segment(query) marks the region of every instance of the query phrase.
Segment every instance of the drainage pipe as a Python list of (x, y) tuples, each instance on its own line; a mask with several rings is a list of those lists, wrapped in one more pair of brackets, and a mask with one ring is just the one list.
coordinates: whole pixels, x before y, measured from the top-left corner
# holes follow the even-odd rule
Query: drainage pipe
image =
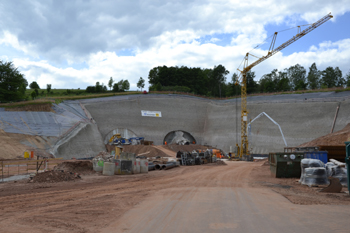
[(161, 170), (163, 168), (158, 164), (155, 165), (155, 170)]
[(168, 169), (172, 169), (170, 168), (176, 167), (176, 162), (173, 162), (169, 163), (162, 165), (162, 169), (167, 170)]
[(155, 165), (153, 164), (149, 164), (148, 167), (148, 171), (155, 170)]

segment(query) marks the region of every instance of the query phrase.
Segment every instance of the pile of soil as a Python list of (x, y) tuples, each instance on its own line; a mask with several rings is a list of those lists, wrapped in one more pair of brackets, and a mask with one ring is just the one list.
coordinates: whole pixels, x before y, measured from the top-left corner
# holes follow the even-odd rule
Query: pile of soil
[(61, 170), (62, 171), (51, 170), (53, 171), (48, 171), (41, 173), (36, 174), (29, 182), (38, 183), (55, 183), (65, 181), (72, 181), (82, 178), (76, 173), (68, 172)]
[(123, 148), (123, 152), (134, 153), (137, 155), (135, 156), (141, 155), (147, 157), (158, 157), (156, 156), (163, 157), (169, 157), (167, 154), (160, 150), (152, 146), (148, 145), (124, 145)]
[(350, 140), (350, 124), (347, 124), (342, 130), (332, 133), (326, 135), (315, 139), (309, 142), (301, 144), (300, 147), (314, 147), (324, 145), (328, 145), (337, 146), (339, 145), (344, 146), (344, 142)]
[[(196, 144), (191, 144), (193, 145), (165, 145), (161, 146), (139, 145), (123, 145), (123, 151), (126, 152), (131, 153), (135, 153), (137, 157), (138, 156), (153, 157), (173, 157), (175, 156), (168, 153), (166, 153), (166, 150), (175, 152), (182, 151), (192, 152), (194, 150), (202, 150), (211, 149), (214, 147), (210, 147)], [(110, 145), (106, 145), (106, 149), (110, 154), (112, 150), (115, 150), (115, 146)]]
[(91, 161), (81, 161), (77, 160), (79, 161), (66, 161), (61, 163), (54, 167), (53, 171), (62, 171), (62, 170), (66, 172), (72, 173), (85, 174), (83, 175), (95, 173), (93, 170), (93, 165)]
[(203, 165), (210, 166), (218, 166), (227, 165), (224, 161), (220, 160), (215, 161), (217, 162), (205, 164)]

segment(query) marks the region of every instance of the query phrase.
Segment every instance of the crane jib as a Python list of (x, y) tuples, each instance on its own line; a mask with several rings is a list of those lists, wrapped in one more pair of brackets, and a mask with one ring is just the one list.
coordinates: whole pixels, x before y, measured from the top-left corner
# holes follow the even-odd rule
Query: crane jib
[(275, 49), (273, 49), (277, 33), (275, 33), (275, 36), (271, 44), (270, 49), (267, 55), (260, 58), (256, 61), (249, 65), (248, 64), (248, 59), (249, 53), (247, 53), (244, 59), (244, 63), (242, 71), (240, 71), (242, 76), (241, 91), (241, 145), (239, 150), (238, 155), (241, 159), (249, 155), (249, 147), (248, 149), (249, 144), (247, 134), (248, 116), (247, 103), (247, 97), (246, 76), (247, 72), (260, 63), (269, 58), (278, 52), (285, 48), (299, 39), (315, 29), (333, 17), (330, 12), (329, 14), (325, 16), (319, 20), (284, 43)]

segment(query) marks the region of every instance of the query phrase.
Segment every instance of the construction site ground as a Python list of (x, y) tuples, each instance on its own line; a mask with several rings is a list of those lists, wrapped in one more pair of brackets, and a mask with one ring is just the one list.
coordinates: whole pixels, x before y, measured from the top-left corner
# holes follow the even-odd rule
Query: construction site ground
[[(47, 182), (29, 183), (25, 180), (0, 184), (0, 232), (149, 232), (306, 232), (348, 232), (349, 225), (350, 197), (345, 188), (338, 194), (318, 193), (321, 187), (311, 188), (299, 184), (296, 178), (288, 179), (277, 179), (272, 177), (266, 161), (252, 162), (235, 162), (227, 161), (227, 166), (213, 166), (207, 165), (180, 167), (164, 171), (152, 171), (147, 174), (140, 174), (125, 176), (104, 176), (94, 173), (83, 175), (78, 179), (62, 182)], [(68, 167), (61, 165), (60, 170)]]

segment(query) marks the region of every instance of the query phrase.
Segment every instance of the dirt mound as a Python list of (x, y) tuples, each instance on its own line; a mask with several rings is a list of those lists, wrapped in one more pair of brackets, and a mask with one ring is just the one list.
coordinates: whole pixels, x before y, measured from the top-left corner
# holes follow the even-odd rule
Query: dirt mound
[(54, 167), (54, 171), (62, 171), (62, 170), (66, 172), (82, 174), (89, 174), (94, 173), (93, 169), (93, 165), (91, 161), (81, 161), (77, 160), (79, 161), (66, 161), (61, 163)]
[(80, 176), (76, 173), (68, 172), (61, 170), (62, 171), (58, 171), (52, 170), (54, 171), (48, 171), (41, 173), (36, 174), (29, 182), (38, 183), (55, 183), (65, 181), (73, 181), (76, 179), (80, 179)]
[(342, 130), (332, 133), (326, 135), (318, 138), (306, 143), (301, 144), (300, 147), (313, 147), (323, 145), (340, 145), (344, 146), (344, 142), (350, 140), (350, 124), (347, 124)]
[(210, 166), (216, 166), (227, 165), (224, 161), (220, 160), (215, 161), (217, 162), (205, 164), (203, 165)]
[[(159, 156), (160, 157), (173, 157), (175, 156), (168, 154), (170, 153), (166, 153), (166, 150), (169, 150), (175, 152), (182, 151), (186, 151), (191, 152), (194, 150), (202, 150), (211, 149), (214, 147), (210, 147), (196, 144), (194, 145), (165, 145), (161, 146), (139, 145), (123, 145), (123, 151), (126, 152), (130, 153), (134, 153), (137, 155), (135, 156), (155, 157)], [(108, 152), (110, 152), (115, 149), (115, 146), (107, 145), (106, 144), (106, 148)], [(165, 149), (165, 150), (162, 150), (162, 148)]]

